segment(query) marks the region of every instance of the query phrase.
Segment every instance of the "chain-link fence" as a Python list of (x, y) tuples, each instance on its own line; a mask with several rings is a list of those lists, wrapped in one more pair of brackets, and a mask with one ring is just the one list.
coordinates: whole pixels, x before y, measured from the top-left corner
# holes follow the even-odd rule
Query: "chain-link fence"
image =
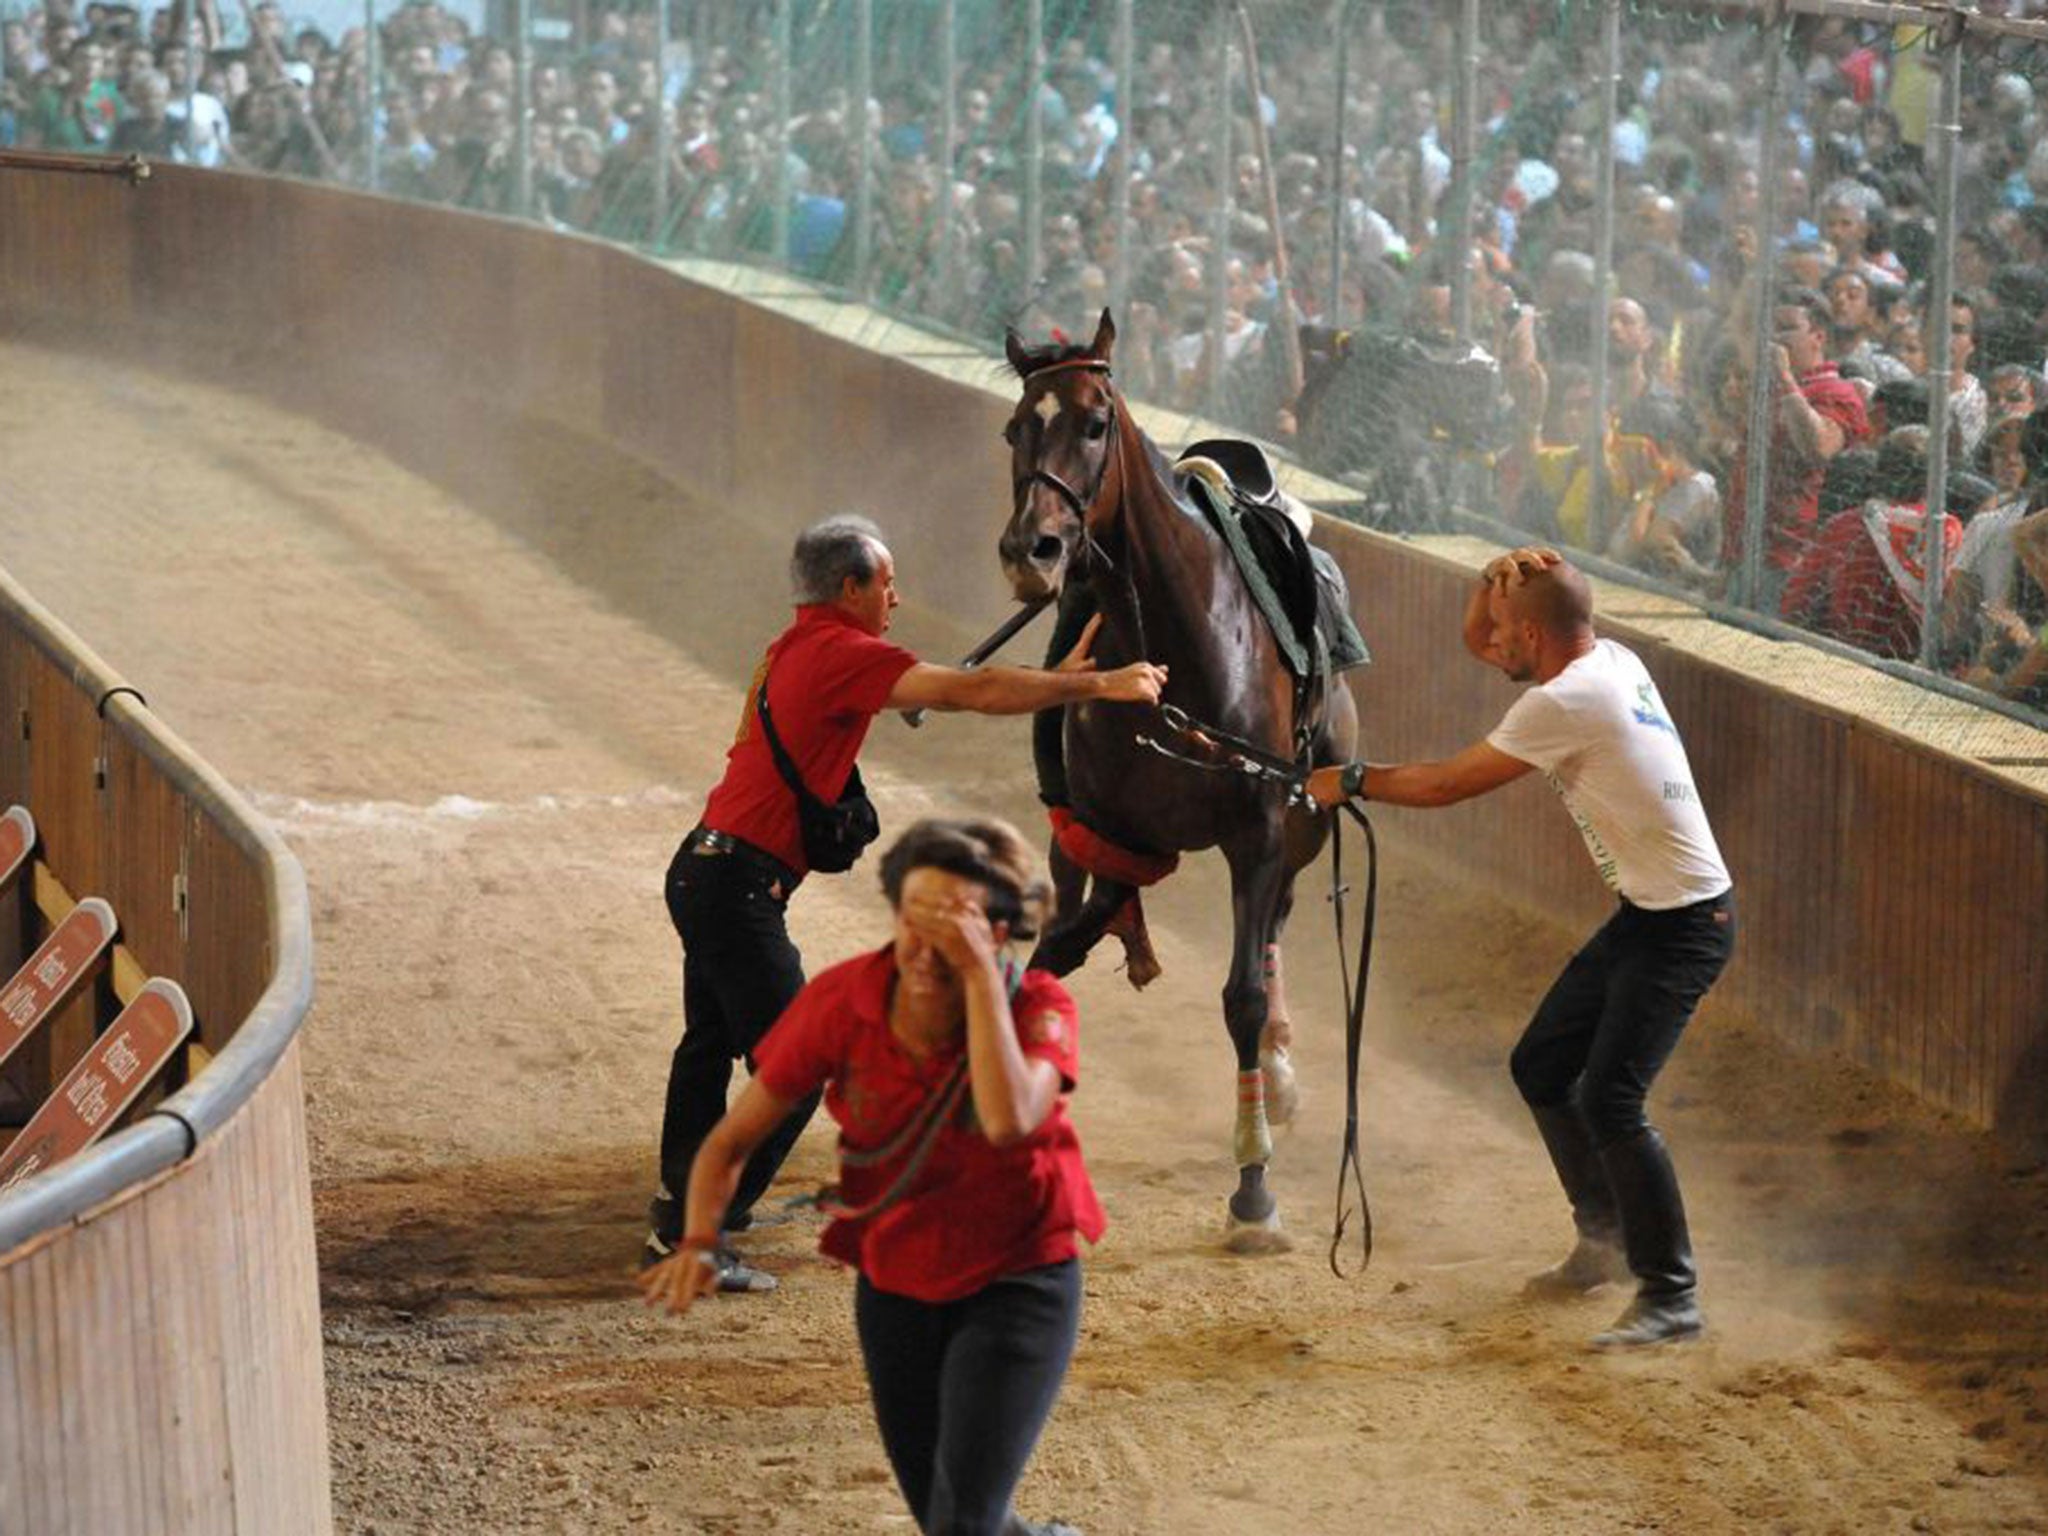
[(1086, 336), (1105, 305), (1117, 317), (1117, 373), (1128, 392), (1273, 440), (1355, 492), (1349, 514), (1399, 531), (1460, 528), (1560, 544), (1744, 622), (1782, 623), (1943, 688), (2037, 715), (2048, 696), (2048, 507), (2048, 152), (2037, 145), (2048, 29), (2027, 0), (1979, 13), (1869, 0), (1401, 0), (1287, 4), (1214, 0), (639, 0), (494, 0), (474, 23), (429, 0), (367, 0), (354, 26), (301, 22), (275, 5), (182, 0), (159, 12), (46, 0), (5, 20), (0, 146), (140, 154), (334, 180), (601, 235), (667, 254), (773, 265), (993, 348), (1005, 328)]

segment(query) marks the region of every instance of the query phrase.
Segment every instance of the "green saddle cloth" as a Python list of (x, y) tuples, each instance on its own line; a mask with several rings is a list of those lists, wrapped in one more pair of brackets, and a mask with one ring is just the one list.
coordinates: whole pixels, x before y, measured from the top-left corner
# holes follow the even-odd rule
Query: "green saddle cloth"
[(1307, 682), (1323, 671), (1338, 672), (1370, 662), (1370, 652), (1351, 615), (1347, 583), (1331, 555), (1307, 543), (1290, 517), (1280, 508), (1237, 494), (1226, 494), (1200, 474), (1186, 474), (1183, 485), (1229, 548), (1258, 607), (1273, 632), (1287, 667), (1298, 680)]

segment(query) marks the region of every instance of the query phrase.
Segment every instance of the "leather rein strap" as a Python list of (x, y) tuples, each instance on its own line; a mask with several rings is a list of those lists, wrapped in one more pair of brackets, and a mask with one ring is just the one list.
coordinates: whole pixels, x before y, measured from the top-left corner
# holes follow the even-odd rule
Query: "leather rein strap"
[[(1340, 1263), (1340, 1251), (1348, 1222), (1346, 1181), (1348, 1176), (1359, 1204), (1361, 1255), (1357, 1276), (1369, 1268), (1373, 1252), (1373, 1220), (1359, 1157), (1359, 1082), (1362, 1060), (1363, 1024), (1373, 945), (1377, 898), (1377, 844), (1370, 818), (1353, 802), (1346, 801), (1333, 819), (1331, 834), (1332, 902), (1346, 1010), (1346, 1127), (1340, 1152), (1333, 1231), (1329, 1253), (1330, 1268), (1339, 1279), (1348, 1278)], [(1342, 827), (1346, 813), (1358, 822), (1366, 841), (1367, 869), (1355, 983), (1344, 947), (1344, 886), (1342, 876)]]

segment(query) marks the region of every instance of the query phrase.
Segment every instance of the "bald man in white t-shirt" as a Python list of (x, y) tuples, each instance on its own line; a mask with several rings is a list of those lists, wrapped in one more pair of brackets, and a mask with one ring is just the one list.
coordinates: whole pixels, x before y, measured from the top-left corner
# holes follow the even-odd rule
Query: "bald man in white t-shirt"
[(1693, 1336), (1703, 1327), (1683, 1203), (1669, 1152), (1644, 1112), (1647, 1093), (1702, 997), (1726, 965), (1734, 940), (1732, 889), (1675, 726), (1642, 662), (1626, 648), (1593, 632), (1591, 592), (1583, 575), (1551, 550), (1527, 548), (1491, 561), (1467, 605), (1463, 640), (1477, 658), (1529, 686), (1489, 736), (1444, 761), (1391, 765), (1351, 764), (1316, 770), (1307, 786), (1316, 802), (1331, 807), (1352, 796), (1411, 807), (1452, 805), (1540, 769), (1562, 798), (1618, 908), (1552, 984), (1514, 1051), (1510, 1066), (1572, 1205), (1578, 1239), (1569, 1257), (1529, 1283), (1537, 1293), (1582, 1294), (1633, 1274), (1638, 1294), (1616, 1324), (1592, 1341), (1601, 1348), (1646, 1346)]

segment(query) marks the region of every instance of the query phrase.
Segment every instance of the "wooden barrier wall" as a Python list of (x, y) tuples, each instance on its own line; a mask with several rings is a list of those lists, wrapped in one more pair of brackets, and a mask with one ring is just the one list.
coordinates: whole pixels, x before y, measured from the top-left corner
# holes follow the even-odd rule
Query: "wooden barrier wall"
[[(503, 423), (526, 418), (618, 445), (781, 538), (828, 509), (868, 510), (891, 532), (908, 587), (977, 626), (1007, 600), (992, 560), (960, 558), (992, 544), (1003, 485), (1002, 396), (867, 349), (586, 240), (323, 188), (163, 170), (147, 188), (125, 188), (104, 178), (0, 177), (0, 328), (182, 363), (223, 355), (268, 391), (306, 405), (430, 472), (509, 441)], [(1739, 884), (1743, 941), (1718, 998), (1803, 1048), (1836, 1050), (1985, 1125), (2028, 1138), (2047, 1132), (2048, 962), (2031, 925), (2048, 904), (2048, 817), (2027, 787), (1717, 665), (1677, 644), (1609, 623), (1641, 648), (1682, 723)], [(1346, 563), (1379, 664), (1360, 683), (1372, 750), (1383, 756), (1450, 750), (1492, 725), (1511, 693), (1453, 651), (1466, 569), (1410, 545), (1326, 522), (1322, 536)], [(1576, 925), (1599, 915), (1598, 888), (1555, 876), (1580, 857), (1568, 820), (1527, 783), (1486, 802), (1401, 822), (1401, 835)]]
[(297, 1053), (294, 1047), (227, 1127), (171, 1171), (110, 1207), (0, 1258), (0, 1528), (51, 1536), (319, 1533), (332, 1530), (315, 1256)]
[[(119, 917), (122, 942), (146, 972), (179, 981), (195, 1009), (195, 1038), (214, 1060), (191, 1084), (100, 1144), (0, 1195), (0, 1529), (52, 1536), (320, 1533), (332, 1529), (310, 1181), (295, 1035), (312, 987), (303, 877), (270, 832), (148, 712), (145, 702), (0, 575), (0, 804), (23, 802), (36, 817), (40, 857), (76, 897), (104, 896)], [(47, 1023), (8, 1075), (37, 1103), (94, 1039), (90, 994)]]

